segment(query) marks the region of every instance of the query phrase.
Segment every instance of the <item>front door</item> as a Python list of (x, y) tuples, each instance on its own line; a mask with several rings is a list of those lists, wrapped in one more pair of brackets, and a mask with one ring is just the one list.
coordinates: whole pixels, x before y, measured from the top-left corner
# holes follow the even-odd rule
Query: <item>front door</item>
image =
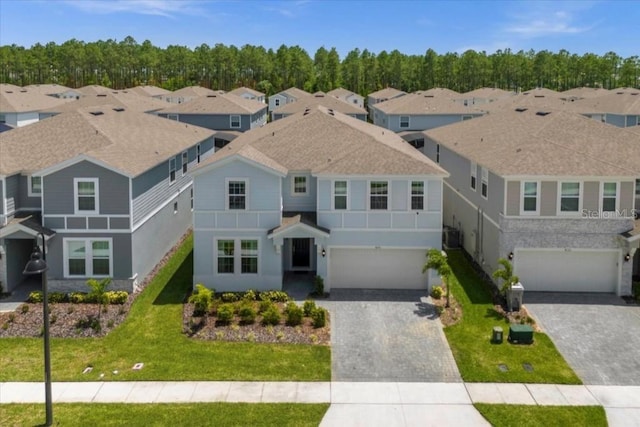
[(291, 247), (292, 249), (292, 269), (306, 269), (310, 268), (310, 245), (311, 240), (308, 238), (293, 238)]

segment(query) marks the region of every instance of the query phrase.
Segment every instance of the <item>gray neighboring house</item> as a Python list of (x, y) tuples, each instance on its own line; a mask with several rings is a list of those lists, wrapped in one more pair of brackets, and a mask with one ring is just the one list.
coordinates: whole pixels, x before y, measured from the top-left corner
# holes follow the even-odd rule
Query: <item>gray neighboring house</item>
[(116, 91), (113, 89), (105, 86), (99, 85), (87, 85), (77, 89), (75, 89), (84, 96), (89, 96), (101, 94), (106, 93), (110, 93)]
[(161, 95), (161, 99), (171, 103), (180, 104), (191, 101), (191, 100), (210, 95), (215, 95), (224, 94), (225, 92), (221, 90), (214, 90), (206, 88), (199, 86), (188, 86), (169, 93), (170, 94)]
[(115, 108), (121, 108), (131, 112), (138, 112), (153, 113), (167, 107), (167, 103), (158, 99), (137, 95), (131, 92), (125, 91), (111, 91), (88, 95), (84, 95), (79, 98), (57, 106), (39, 111), (39, 118), (41, 120), (66, 112), (73, 112), (85, 108), (98, 107), (104, 105), (112, 106)]
[(61, 114), (26, 127), (0, 133), (0, 275), (4, 288), (13, 291), (23, 280), (22, 271), (32, 252), (34, 240), (40, 231), (45, 234), (49, 284), (54, 291), (87, 290), (85, 283), (88, 278), (109, 277), (113, 279), (112, 288), (132, 292), (191, 225), (192, 181), (190, 170), (214, 151), (213, 131), (159, 118), (149, 114), (130, 112), (118, 107), (104, 105)]
[(254, 100), (265, 104), (265, 94), (256, 90), (250, 88), (244, 87), (240, 87), (228, 92), (234, 95), (239, 96), (245, 99)]
[(65, 99), (77, 99), (83, 94), (75, 89), (70, 88), (62, 85), (54, 84), (36, 84), (34, 85), (29, 85), (24, 87), (24, 89), (40, 93), (44, 95)]
[(337, 88), (327, 92), (327, 95), (333, 96), (345, 102), (356, 105), (358, 107), (364, 109), (364, 97), (358, 94), (346, 89), (342, 88)]
[(485, 88), (487, 87), (473, 90), (462, 94), (456, 97), (456, 101), (461, 103), (466, 106), (475, 105), (480, 105), (485, 104), (513, 96), (516, 93), (497, 88)]
[(156, 86), (150, 85), (141, 85), (134, 87), (125, 90), (138, 95), (143, 96), (164, 100), (164, 97), (171, 94), (171, 91)]
[(55, 107), (60, 107), (71, 101), (68, 99), (61, 99), (43, 94), (36, 90), (25, 89), (14, 85), (0, 84), (0, 124), (5, 124), (15, 128), (32, 124), (40, 120), (40, 111)]
[(591, 118), (612, 125), (619, 127), (634, 127), (640, 125), (640, 89), (634, 90), (620, 90), (612, 91), (608, 94), (592, 98), (578, 100), (572, 103), (571, 109)]
[(562, 100), (573, 101), (583, 99), (587, 99), (594, 98), (612, 93), (612, 92), (606, 89), (600, 88), (582, 87), (577, 88), (573, 88), (559, 93)]
[(390, 87), (389, 87), (370, 93), (367, 97), (367, 108), (369, 112), (369, 116), (372, 117), (372, 113), (371, 108), (373, 105), (406, 95), (406, 92)]
[(317, 92), (313, 94), (301, 97), (294, 103), (290, 103), (282, 106), (271, 112), (271, 119), (274, 121), (294, 114), (301, 113), (308, 109), (320, 106), (330, 109), (363, 121), (367, 121), (367, 111), (352, 103), (349, 103), (333, 96), (328, 95), (323, 92)]
[(640, 222), (633, 217), (640, 205), (640, 134), (606, 125), (573, 112), (525, 108), (498, 111), (470, 121), (426, 131), (424, 153), (451, 174), (445, 181), (443, 196), (443, 224), (459, 231), (462, 246), (489, 275), (497, 268), (498, 257), (513, 259), (514, 272), (528, 291), (601, 292), (630, 295), (632, 275), (640, 273)]
[(292, 86), (291, 88), (285, 90), (270, 96), (268, 99), (268, 108), (269, 112), (273, 112), (274, 110), (283, 106), (287, 104), (292, 103), (296, 101), (300, 98), (310, 95), (310, 93)]
[(177, 105), (172, 105), (157, 112), (157, 116), (218, 131), (216, 135), (216, 147), (220, 148), (242, 133), (262, 126), (266, 123), (267, 111), (267, 106), (259, 101), (247, 99), (231, 94), (211, 94)]

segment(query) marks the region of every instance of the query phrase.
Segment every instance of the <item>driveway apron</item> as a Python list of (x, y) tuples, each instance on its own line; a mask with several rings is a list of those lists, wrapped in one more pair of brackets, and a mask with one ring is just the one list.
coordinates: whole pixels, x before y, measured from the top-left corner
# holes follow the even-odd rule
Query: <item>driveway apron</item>
[(332, 381), (403, 382), (461, 382), (460, 375), (443, 332), (441, 323), (435, 314), (435, 309), (422, 291), (355, 290), (341, 289), (331, 291), (330, 299), (318, 303), (330, 310), (332, 326)]
[(550, 337), (566, 360), (586, 385), (633, 385), (640, 386), (640, 306), (626, 304), (622, 299), (611, 294), (543, 293), (529, 293), (525, 291), (524, 304), (542, 328)]

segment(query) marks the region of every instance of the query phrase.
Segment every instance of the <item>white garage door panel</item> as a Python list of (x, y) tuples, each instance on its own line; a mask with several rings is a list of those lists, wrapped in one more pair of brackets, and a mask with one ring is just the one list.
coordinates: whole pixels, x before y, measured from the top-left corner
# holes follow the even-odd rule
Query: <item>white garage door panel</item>
[(517, 251), (514, 272), (520, 279), (526, 291), (587, 292), (616, 292), (618, 280), (618, 253), (614, 251), (599, 251), (529, 250)]
[(427, 274), (422, 274), (422, 267), (426, 260), (426, 249), (330, 249), (329, 274), (331, 288), (412, 289), (427, 289)]

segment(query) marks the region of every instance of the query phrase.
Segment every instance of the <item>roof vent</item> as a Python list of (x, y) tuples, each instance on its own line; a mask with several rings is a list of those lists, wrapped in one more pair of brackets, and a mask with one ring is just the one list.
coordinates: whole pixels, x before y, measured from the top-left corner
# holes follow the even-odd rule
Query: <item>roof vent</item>
[(105, 97), (108, 95), (106, 94), (97, 94), (97, 97)]
[(423, 96), (426, 98), (434, 98), (434, 95), (430, 95), (428, 94)]
[(634, 92), (629, 95), (636, 96), (640, 93), (636, 92)]
[(324, 96), (324, 94), (322, 93), (316, 93), (314, 96), (314, 97), (319, 98), (323, 98)]
[(309, 108), (305, 108), (303, 115), (308, 115), (310, 113), (310, 109)]
[(28, 91), (25, 89), (21, 89), (20, 91), (21, 93), (25, 93)]
[(528, 110), (529, 109), (525, 108), (519, 107), (521, 108), (516, 108), (515, 111), (518, 112), (523, 112)]
[(546, 96), (542, 95), (534, 95), (535, 98), (543, 98)]
[(214, 94), (210, 94), (206, 96), (208, 97), (206, 98), (215, 98), (218, 96)]
[(125, 108), (119, 107), (117, 107), (112, 109), (114, 110), (112, 111), (121, 112), (125, 111)]
[(8, 93), (12, 93), (14, 92), (10, 90), (8, 90), (4, 92)]
[(328, 109), (328, 113), (332, 116), (334, 116), (334, 110), (332, 109)]
[(625, 93), (621, 91), (620, 91), (615, 93), (618, 95), (622, 95)]
[(539, 111), (535, 113), (537, 114), (535, 115), (541, 116), (545, 116), (551, 113), (547, 111)]
[(89, 113), (92, 114), (90, 115), (97, 116), (105, 114), (101, 111), (93, 111)]

